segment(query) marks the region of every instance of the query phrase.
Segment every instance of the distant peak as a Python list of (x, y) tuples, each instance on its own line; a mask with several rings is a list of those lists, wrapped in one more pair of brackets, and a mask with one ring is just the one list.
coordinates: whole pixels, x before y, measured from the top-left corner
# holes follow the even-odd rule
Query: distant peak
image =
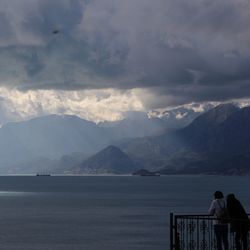
[(111, 145), (108, 146), (104, 149), (101, 151), (112, 151), (110, 152), (114, 151), (117, 151), (122, 152), (118, 147)]
[(239, 109), (240, 108), (231, 103), (227, 103), (225, 104), (221, 104), (219, 105), (207, 112), (208, 116), (209, 114), (211, 119), (212, 117), (216, 123), (221, 123), (225, 121), (230, 115), (238, 111)]
[(102, 150), (97, 153), (96, 155), (101, 156), (115, 156), (124, 157), (125, 155), (127, 156), (121, 149), (115, 146), (111, 145), (108, 146)]
[(211, 126), (220, 124), (223, 122), (230, 116), (234, 113), (240, 110), (238, 109), (241, 109), (232, 103), (224, 103), (226, 104), (221, 104), (201, 115), (194, 120), (193, 123), (189, 124), (192, 126), (201, 126), (198, 124), (206, 122), (205, 123), (210, 125)]
[(41, 122), (60, 121), (79, 121), (91, 124), (95, 124), (94, 122), (83, 119), (78, 116), (74, 115), (62, 114), (47, 114), (49, 115), (40, 116), (32, 118), (31, 119), (22, 121), (22, 123), (31, 122), (38, 122), (43, 121)]
[(231, 110), (235, 111), (239, 110), (239, 106), (238, 108), (234, 103), (223, 103), (225, 104), (220, 104), (214, 108), (214, 110), (219, 111), (224, 111)]

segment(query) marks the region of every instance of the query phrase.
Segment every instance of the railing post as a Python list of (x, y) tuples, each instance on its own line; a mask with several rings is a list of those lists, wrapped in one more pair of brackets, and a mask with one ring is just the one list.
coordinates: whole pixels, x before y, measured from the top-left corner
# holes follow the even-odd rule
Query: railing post
[(174, 219), (174, 227), (173, 225), (174, 233), (174, 248), (175, 250), (179, 250), (181, 249), (180, 246), (180, 235), (177, 229), (177, 216), (175, 216)]
[(174, 228), (173, 217), (173, 213), (170, 213), (170, 250), (174, 250), (173, 235)]

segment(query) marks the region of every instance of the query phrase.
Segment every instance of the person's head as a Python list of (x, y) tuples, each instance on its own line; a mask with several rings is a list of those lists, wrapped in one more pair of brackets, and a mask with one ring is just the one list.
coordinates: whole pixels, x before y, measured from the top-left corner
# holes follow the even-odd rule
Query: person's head
[(236, 198), (234, 194), (232, 193), (230, 194), (228, 194), (227, 197), (227, 202), (229, 202), (233, 200), (236, 200)]
[(220, 199), (224, 197), (223, 193), (220, 191), (216, 191), (214, 194), (214, 198), (216, 199)]

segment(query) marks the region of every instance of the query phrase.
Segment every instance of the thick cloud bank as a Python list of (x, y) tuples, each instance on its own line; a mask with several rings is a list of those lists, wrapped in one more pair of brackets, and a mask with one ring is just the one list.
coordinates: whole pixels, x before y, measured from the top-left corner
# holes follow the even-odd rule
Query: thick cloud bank
[(10, 121), (17, 121), (26, 120), (30, 118), (51, 114), (58, 114), (62, 115), (66, 114), (71, 115), (76, 115), (84, 119), (85, 119), (97, 122), (104, 121), (113, 121), (122, 119), (125, 117), (128, 110), (135, 111), (146, 111), (140, 98), (143, 94), (140, 89), (135, 90), (120, 91), (111, 89), (99, 90), (86, 90), (70, 91), (48, 90), (31, 90), (24, 92), (16, 90), (9, 90), (0, 86), (0, 125)]
[[(250, 21), (250, 2), (246, 0), (153, 0), (62, 0), (58, 1), (44, 0), (0, 0), (0, 85), (9, 88), (13, 87), (23, 91), (28, 90), (78, 90), (111, 88), (128, 90), (137, 88), (141, 88), (151, 94), (145, 95), (144, 106), (148, 108), (163, 107), (167, 105), (176, 105), (190, 102), (215, 101), (249, 97), (250, 93), (250, 49), (249, 45), (250, 33), (249, 25)], [(54, 34), (54, 30), (60, 31)]]

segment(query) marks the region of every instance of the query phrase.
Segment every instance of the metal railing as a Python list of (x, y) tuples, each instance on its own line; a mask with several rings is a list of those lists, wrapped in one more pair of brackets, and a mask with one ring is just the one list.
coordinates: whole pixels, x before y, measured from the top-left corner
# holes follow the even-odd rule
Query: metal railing
[[(215, 250), (217, 249), (216, 245), (216, 241), (214, 231), (214, 223), (212, 222), (216, 219), (213, 216), (200, 214), (198, 215), (174, 215), (172, 212), (170, 215), (170, 250)], [(235, 250), (235, 237), (234, 233), (230, 232), (230, 224), (228, 224), (228, 232), (229, 250)], [(248, 244), (250, 241), (248, 233)]]

